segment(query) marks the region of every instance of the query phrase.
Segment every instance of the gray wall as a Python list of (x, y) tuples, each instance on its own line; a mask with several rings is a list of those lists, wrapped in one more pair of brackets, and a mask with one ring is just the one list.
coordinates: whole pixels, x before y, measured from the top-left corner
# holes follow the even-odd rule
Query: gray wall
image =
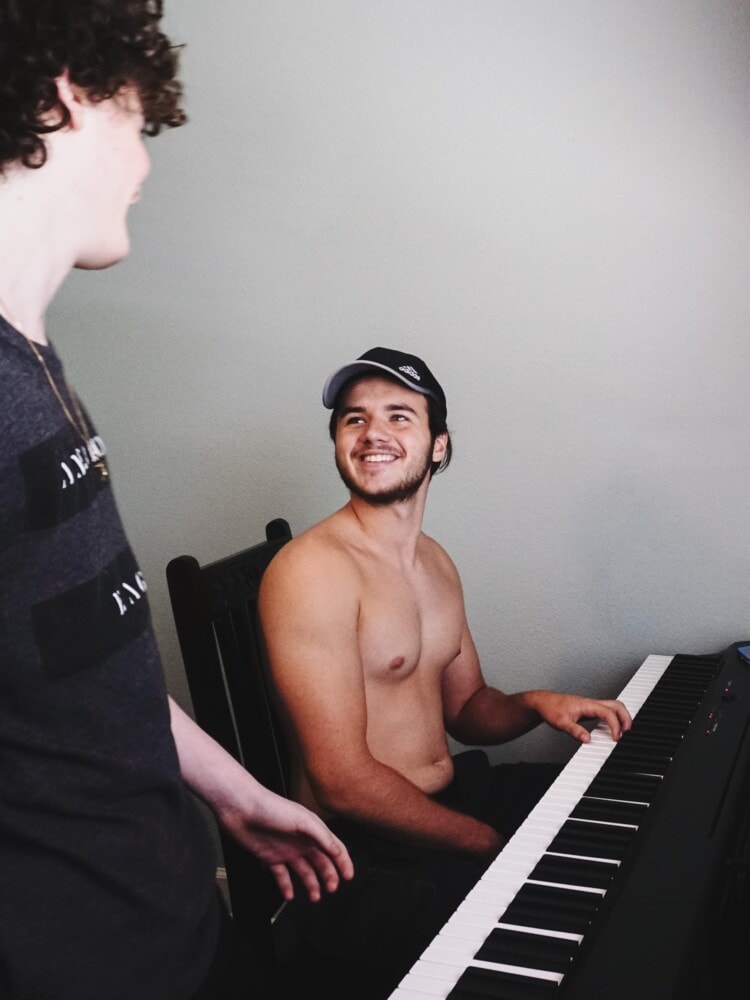
[[(170, 690), (189, 709), (165, 583), (166, 561), (188, 551), (204, 562), (260, 539), (266, 519), (283, 514), (298, 533), (346, 501), (335, 471), (319, 392), (330, 370), (377, 344), (422, 354), (447, 389), (455, 462), (432, 486), (425, 528), (450, 551), (463, 575), (468, 612), (488, 680), (508, 690), (542, 685), (614, 696), (648, 653), (712, 652), (750, 635), (750, 532), (748, 528), (750, 288), (750, 4), (745, 0), (346, 0), (167, 0), (167, 30), (181, 42), (190, 123), (149, 143), (155, 167), (132, 218), (133, 254), (110, 272), (73, 275), (50, 313), (50, 333), (108, 443), (121, 512), (147, 578)], [(534, 733), (509, 751), (531, 757), (568, 752), (566, 739)]]

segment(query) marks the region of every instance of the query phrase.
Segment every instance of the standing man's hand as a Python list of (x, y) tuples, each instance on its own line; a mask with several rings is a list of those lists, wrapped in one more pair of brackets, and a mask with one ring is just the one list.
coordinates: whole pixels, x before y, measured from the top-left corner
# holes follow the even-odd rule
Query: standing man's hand
[(294, 875), (300, 881), (312, 902), (319, 901), (323, 891), (334, 892), (342, 879), (352, 879), (353, 864), (345, 846), (318, 816), (303, 806), (271, 791), (260, 783), (170, 698), (171, 727), (178, 754), (182, 776), (188, 786), (211, 808), (220, 824), (231, 836), (268, 866), (285, 900), (294, 898)]
[(353, 866), (346, 847), (316, 814), (297, 803), (277, 795), (260, 786), (261, 790), (253, 795), (246, 811), (233, 807), (216, 814), (219, 822), (235, 840), (267, 864), (275, 879), (284, 899), (291, 900), (294, 896), (294, 875), (301, 882), (313, 902), (320, 900), (323, 891), (334, 892), (338, 887), (341, 879), (352, 879)]

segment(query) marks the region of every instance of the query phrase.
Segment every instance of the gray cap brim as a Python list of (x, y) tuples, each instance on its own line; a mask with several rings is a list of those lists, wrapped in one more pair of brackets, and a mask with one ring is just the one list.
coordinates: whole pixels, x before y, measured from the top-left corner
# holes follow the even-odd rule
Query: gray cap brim
[(432, 391), (416, 386), (413, 381), (403, 376), (397, 371), (385, 365), (372, 361), (362, 361), (358, 360), (342, 367), (329, 376), (324, 386), (322, 396), (323, 405), (329, 409), (333, 409), (337, 396), (347, 381), (358, 375), (365, 374), (376, 374), (383, 371), (390, 379), (397, 379), (413, 391), (430, 396), (440, 402)]

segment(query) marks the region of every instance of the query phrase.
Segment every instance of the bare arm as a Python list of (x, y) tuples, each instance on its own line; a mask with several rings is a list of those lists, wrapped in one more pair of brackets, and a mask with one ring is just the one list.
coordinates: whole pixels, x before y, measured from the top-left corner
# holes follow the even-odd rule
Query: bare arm
[(446, 669), (443, 680), (443, 699), (446, 728), (454, 738), (465, 744), (488, 745), (504, 743), (524, 734), (543, 722), (570, 735), (582, 743), (590, 742), (590, 732), (580, 723), (581, 719), (598, 719), (608, 726), (614, 741), (632, 726), (632, 719), (625, 705), (617, 699), (603, 700), (545, 690), (532, 690), (509, 694), (488, 686), (483, 679), (474, 643), (466, 625), (460, 654)]
[(315, 814), (300, 805), (274, 793), (258, 782), (249, 772), (206, 733), (170, 698), (171, 727), (177, 748), (182, 776), (189, 787), (211, 808), (220, 824), (240, 843), (268, 865), (285, 900), (294, 896), (293, 875), (298, 876), (313, 902), (321, 897), (321, 886), (331, 893), (337, 888), (340, 878), (351, 878), (353, 871), (351, 861), (344, 845)]
[(373, 757), (367, 742), (367, 712), (363, 672), (357, 637), (359, 608), (357, 575), (342, 556), (323, 547), (293, 552), (288, 545), (274, 560), (262, 579), (259, 607), (274, 680), (296, 734), (302, 762), (320, 810), (350, 819), (403, 842), (450, 850), (486, 859), (493, 858), (503, 844), (499, 834), (489, 826), (438, 804), (396, 770)]

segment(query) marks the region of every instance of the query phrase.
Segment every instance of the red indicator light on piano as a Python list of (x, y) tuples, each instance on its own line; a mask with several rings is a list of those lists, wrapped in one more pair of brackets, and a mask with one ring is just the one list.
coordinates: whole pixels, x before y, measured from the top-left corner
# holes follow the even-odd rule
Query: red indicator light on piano
[(705, 735), (709, 736), (715, 733), (719, 725), (720, 713), (715, 709), (709, 712), (707, 716), (707, 725), (705, 731)]

